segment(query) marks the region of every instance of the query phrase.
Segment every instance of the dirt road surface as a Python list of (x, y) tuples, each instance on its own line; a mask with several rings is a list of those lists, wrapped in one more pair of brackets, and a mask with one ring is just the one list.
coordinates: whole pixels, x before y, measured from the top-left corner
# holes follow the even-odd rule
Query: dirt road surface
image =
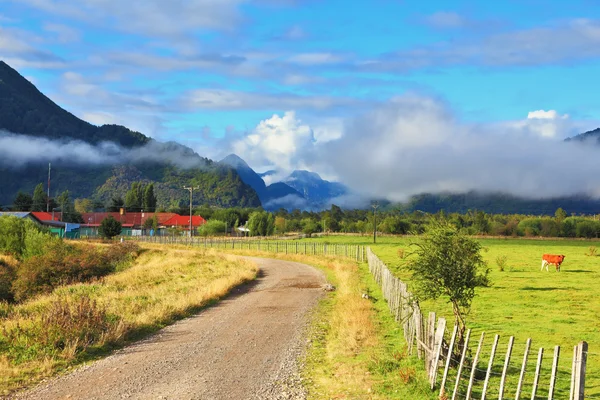
[(298, 373), (297, 359), (306, 345), (305, 330), (309, 312), (323, 294), (321, 287), (325, 282), (324, 276), (317, 270), (307, 265), (285, 261), (254, 258), (261, 270), (257, 280), (235, 290), (228, 298), (196, 315), (166, 328), (149, 338), (126, 348), (104, 359), (79, 369), (72, 373), (47, 382), (27, 392), (15, 395), (19, 399), (292, 399), (306, 398)]

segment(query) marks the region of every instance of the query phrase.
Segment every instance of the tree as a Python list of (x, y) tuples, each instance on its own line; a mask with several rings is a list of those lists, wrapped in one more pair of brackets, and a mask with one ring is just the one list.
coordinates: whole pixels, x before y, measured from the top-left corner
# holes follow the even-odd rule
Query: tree
[(31, 196), (28, 194), (19, 191), (14, 201), (13, 202), (13, 207), (12, 207), (14, 211), (30, 211), (32, 206), (33, 201)]
[(152, 230), (156, 230), (158, 227), (158, 219), (156, 215), (153, 215), (152, 217), (145, 220), (143, 224), (144, 229)]
[(87, 198), (82, 198), (84, 199), (75, 199), (74, 205), (75, 211), (76, 211), (81, 214), (86, 213), (92, 212), (93, 210), (93, 204), (91, 200)]
[(122, 197), (118, 196), (114, 197), (112, 197), (111, 200), (110, 204), (108, 207), (108, 211), (111, 212), (119, 212), (122, 207), (124, 207), (125, 203)]
[(272, 214), (268, 212), (264, 211), (257, 211), (250, 214), (247, 227), (250, 231), (250, 236), (268, 236), (273, 234), (274, 230), (274, 218)]
[(106, 239), (111, 239), (116, 236), (121, 234), (122, 224), (111, 216), (109, 216), (102, 221), (99, 228), (99, 234), (103, 237), (108, 238)]
[(46, 211), (47, 207), (48, 197), (44, 190), (42, 182), (40, 183), (34, 188), (33, 196), (32, 211)]
[(151, 182), (151, 184), (147, 185), (144, 190), (143, 205), (143, 209), (149, 212), (155, 212), (156, 208), (157, 201), (156, 197), (154, 193), (154, 186)]
[(416, 257), (406, 267), (412, 271), (416, 287), (415, 294), (419, 300), (436, 299), (444, 296), (452, 305), (455, 321), (459, 328), (461, 343), (465, 327), (465, 317), (468, 313), (477, 287), (484, 287), (490, 284), (488, 277), (489, 270), (486, 266), (481, 255), (481, 245), (475, 240), (470, 238), (462, 233), (453, 225), (444, 221), (431, 221), (429, 227), (422, 240), (410, 244), (417, 249), (412, 252)]
[(60, 205), (61, 213), (61, 220), (64, 222), (82, 223), (83, 221), (82, 217), (80, 213), (76, 211), (73, 203), (70, 198), (70, 194), (68, 190), (66, 190), (57, 197), (58, 204)]
[(567, 216), (567, 214), (565, 210), (559, 207), (555, 212), (555, 218), (558, 223), (561, 223)]

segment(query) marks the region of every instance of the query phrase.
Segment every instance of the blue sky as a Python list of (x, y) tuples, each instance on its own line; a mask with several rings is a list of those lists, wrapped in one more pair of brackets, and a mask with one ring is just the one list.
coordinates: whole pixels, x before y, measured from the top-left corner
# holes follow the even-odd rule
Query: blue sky
[[(69, 111), (95, 124), (120, 123), (160, 140), (175, 140), (194, 147), (200, 154), (216, 158), (235, 150), (255, 168), (321, 168), (326, 176), (341, 177), (338, 165), (318, 165), (314, 143), (326, 144), (353, 135), (346, 132), (362, 123), (355, 120), (388, 109), (390, 104), (403, 106), (391, 114), (411, 116), (404, 108), (426, 110), (433, 100), (437, 117), (459, 130), (478, 128), (483, 136), (502, 129), (525, 131), (558, 140), (600, 126), (600, 97), (596, 88), (600, 69), (600, 9), (594, 0), (550, 1), (529, 0), (490, 2), (479, 1), (325, 0), (197, 0), (182, 1), (139, 0), (1, 0), (0, 5), (0, 57), (37, 85), (39, 89)], [(394, 126), (407, 122), (392, 120)], [(362, 135), (372, 134), (367, 127)]]

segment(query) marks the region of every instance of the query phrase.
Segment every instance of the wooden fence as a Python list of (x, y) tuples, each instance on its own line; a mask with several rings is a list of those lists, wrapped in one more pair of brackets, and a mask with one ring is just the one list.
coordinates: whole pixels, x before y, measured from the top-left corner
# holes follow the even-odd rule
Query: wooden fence
[[(431, 389), (439, 389), (440, 398), (456, 400), (460, 399), (513, 398), (517, 400), (528, 398), (533, 400), (542, 398), (575, 400), (584, 399), (584, 394), (588, 343), (582, 342), (574, 347), (572, 359), (560, 358), (560, 346), (555, 346), (552, 355), (546, 358), (549, 362), (544, 362), (544, 348), (539, 348), (536, 355), (532, 353), (532, 340), (528, 338), (522, 351), (515, 347), (515, 340), (513, 336), (509, 337), (507, 344), (499, 349), (500, 336), (495, 334), (492, 343), (486, 343), (485, 332), (481, 332), (475, 352), (470, 328), (466, 332), (461, 350), (456, 342), (458, 327), (454, 326), (451, 332), (447, 332), (445, 318), (436, 318), (436, 313), (430, 312), (426, 321), (419, 306), (407, 289), (407, 285), (392, 274), (385, 264), (367, 247), (367, 259), (371, 273), (382, 289), (383, 295), (396, 321), (401, 324), (410, 355), (416, 349), (417, 356), (422, 359), (429, 377)], [(496, 361), (496, 354), (502, 353), (504, 357)], [(563, 361), (563, 369), (559, 369), (559, 360)]]
[(178, 244), (203, 248), (242, 250), (253, 250), (277, 253), (291, 254), (318, 255), (348, 257), (360, 262), (364, 262), (366, 257), (366, 247), (361, 245), (337, 244), (333, 244), (313, 242), (307, 242), (284, 240), (257, 240), (236, 238), (236, 239), (189, 237), (155, 236), (138, 236), (133, 240), (151, 243)]

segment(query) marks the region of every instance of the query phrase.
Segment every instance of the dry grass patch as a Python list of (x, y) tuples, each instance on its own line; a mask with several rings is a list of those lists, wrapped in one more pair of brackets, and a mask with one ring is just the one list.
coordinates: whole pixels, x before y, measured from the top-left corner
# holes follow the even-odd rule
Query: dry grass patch
[(50, 295), (42, 296), (19, 305), (0, 304), (0, 394), (5, 394), (69, 367), (106, 353), (110, 349), (154, 331), (192, 313), (224, 296), (235, 286), (255, 278), (258, 268), (251, 262), (209, 251), (193, 249), (169, 248), (158, 245), (143, 245), (144, 250), (131, 267), (121, 272), (108, 276), (92, 284), (82, 284), (60, 287)]

